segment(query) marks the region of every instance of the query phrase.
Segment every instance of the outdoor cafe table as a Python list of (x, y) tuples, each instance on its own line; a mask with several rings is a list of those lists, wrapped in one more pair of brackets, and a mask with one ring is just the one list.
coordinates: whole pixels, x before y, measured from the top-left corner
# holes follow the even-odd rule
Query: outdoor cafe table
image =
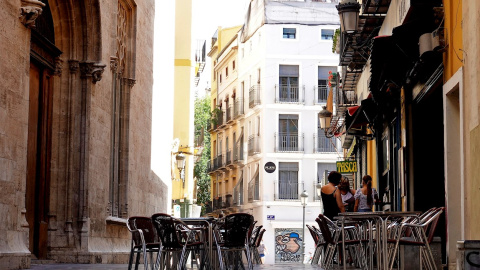
[[(388, 219), (395, 217), (410, 217), (417, 216), (421, 213), (417, 211), (401, 212), (403, 211), (376, 211), (374, 212), (347, 212), (339, 213), (339, 216), (335, 218), (341, 221), (342, 239), (345, 239), (345, 220), (364, 221), (368, 221), (370, 225), (373, 220), (380, 226), (377, 226), (377, 234), (381, 238), (376, 240), (381, 242), (377, 246), (377, 262), (380, 257), (380, 265), (383, 267), (377, 269), (388, 269), (387, 234)], [(345, 241), (342, 241), (342, 250), (344, 255), (342, 256), (343, 266), (344, 270), (346, 269), (346, 260)], [(370, 263), (369, 268), (373, 270), (373, 255), (374, 254), (370, 253)], [(371, 244), (372, 240), (373, 239), (369, 239)], [(372, 234), (370, 232), (370, 238)]]
[(214, 264), (216, 269), (216, 263), (213, 263), (213, 223), (215, 222), (215, 218), (211, 217), (200, 217), (196, 218), (181, 218), (182, 221), (186, 224), (190, 226), (202, 226), (202, 227), (207, 229), (208, 239), (208, 247), (209, 265), (211, 268)]

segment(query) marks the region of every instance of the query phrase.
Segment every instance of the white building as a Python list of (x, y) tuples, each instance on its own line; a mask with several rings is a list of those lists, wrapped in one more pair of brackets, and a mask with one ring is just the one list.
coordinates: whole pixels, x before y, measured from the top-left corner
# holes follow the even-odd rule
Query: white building
[[(263, 239), (268, 251), (265, 263), (270, 264), (285, 261), (300, 261), (302, 241), (306, 240), (305, 258), (313, 255), (314, 243), (307, 229), (302, 237), (302, 221), (303, 209), (300, 202), (300, 195), (304, 189), (309, 195), (306, 211), (306, 223), (314, 225), (316, 216), (323, 211), (315, 189), (316, 183), (323, 183), (325, 171), (335, 170), (335, 162), (343, 155), (339, 141), (334, 138), (326, 138), (323, 130), (319, 130), (318, 113), (326, 102), (329, 88), (328, 83), (329, 71), (337, 72), (338, 54), (332, 53), (332, 41), (335, 30), (339, 28), (338, 14), (334, 3), (326, 3), (332, 1), (263, 1), (253, 0), (250, 4), (245, 24), (238, 36), (238, 70), (237, 79), (239, 92), (245, 99), (245, 117), (236, 123), (244, 132), (245, 157), (243, 163), (243, 191), (239, 191), (237, 186), (235, 193), (243, 194), (244, 198), (240, 211), (252, 213), (258, 221), (257, 225), (263, 225), (266, 230)], [(274, 172), (269, 173), (264, 169), (266, 162), (272, 162), (276, 168)]]

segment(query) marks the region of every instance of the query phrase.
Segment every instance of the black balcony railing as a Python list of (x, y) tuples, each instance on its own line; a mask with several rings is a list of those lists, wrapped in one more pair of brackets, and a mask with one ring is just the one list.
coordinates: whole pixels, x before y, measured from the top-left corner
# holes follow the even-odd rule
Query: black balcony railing
[(260, 152), (259, 141), (259, 137), (256, 135), (250, 135), (248, 141), (248, 155), (251, 156), (255, 154), (261, 153)]
[(256, 106), (261, 104), (261, 103), (260, 95), (261, 89), (260, 85), (252, 85), (249, 91), (249, 108), (253, 108)]
[(226, 110), (226, 121), (227, 123), (233, 120), (233, 109), (234, 107), (231, 103)]
[[(324, 134), (319, 134), (317, 137), (317, 134), (314, 134), (315, 149), (314, 150), (315, 153), (335, 153), (336, 151), (336, 145), (335, 145), (338, 139), (334, 138), (336, 137), (331, 138), (327, 138)], [(318, 131), (321, 132), (325, 132), (322, 130)]]
[(325, 85), (319, 85), (314, 87), (315, 100), (315, 104), (319, 104), (326, 103), (328, 98), (329, 87)]
[(232, 164), (232, 151), (230, 150), (229, 149), (226, 153), (226, 165), (228, 165)]
[(279, 179), (276, 183), (277, 187), (276, 188), (277, 191), (275, 195), (275, 200), (289, 200), (294, 201), (299, 200), (299, 185), (298, 180), (287, 180)]
[(233, 150), (233, 162), (240, 162), (244, 160), (243, 157), (243, 143), (237, 143)]
[(337, 100), (337, 105), (340, 107), (346, 107), (353, 106), (357, 105), (357, 97), (354, 90), (338, 90), (340, 88), (337, 88), (337, 95), (336, 94)]
[(304, 140), (304, 135), (303, 133), (301, 134), (289, 132), (280, 132), (275, 134), (276, 147), (276, 152), (303, 152), (304, 150), (303, 142)]
[(243, 179), (241, 179), (234, 188), (233, 191), (233, 204), (234, 206), (238, 206), (243, 205), (243, 196), (244, 192), (243, 183)]
[(243, 99), (239, 98), (236, 98), (234, 104), (234, 114), (233, 116), (235, 119), (241, 116), (242, 115), (244, 115), (244, 104)]
[(304, 103), (304, 87), (299, 87), (299, 85), (289, 84), (282, 84), (274, 86), (276, 87), (276, 97), (275, 102), (278, 103)]
[(248, 202), (258, 201), (260, 199), (259, 192), (259, 179), (260, 178), (256, 177), (249, 182), (248, 187)]

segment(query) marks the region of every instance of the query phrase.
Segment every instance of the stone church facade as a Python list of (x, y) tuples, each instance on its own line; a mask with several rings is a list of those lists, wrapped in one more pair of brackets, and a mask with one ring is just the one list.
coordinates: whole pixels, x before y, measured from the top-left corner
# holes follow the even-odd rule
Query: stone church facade
[(130, 235), (124, 223), (129, 215), (149, 215), (166, 210), (168, 189), (164, 182), (151, 170), (151, 131), (152, 109), (154, 0), (119, 0), (111, 1), (89, 0), (4, 0), (0, 12), (0, 229), (0, 269), (30, 268), (31, 259), (84, 263), (127, 263), (130, 245)]

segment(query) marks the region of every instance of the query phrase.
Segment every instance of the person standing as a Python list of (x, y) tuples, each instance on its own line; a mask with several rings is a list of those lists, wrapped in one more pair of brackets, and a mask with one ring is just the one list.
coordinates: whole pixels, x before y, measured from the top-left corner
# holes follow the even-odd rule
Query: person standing
[(263, 240), (262, 238), (260, 245), (258, 247), (258, 252), (260, 256), (261, 262), (263, 264), (264, 264), (265, 256), (266, 252), (267, 254), (266, 248), (263, 242)]
[(353, 212), (356, 199), (355, 201), (354, 195), (356, 191), (350, 188), (350, 184), (348, 178), (345, 177), (345, 178), (341, 180), (339, 186), (338, 184), (338, 188), (340, 191), (342, 199), (345, 209), (346, 212)]
[(376, 199), (378, 199), (378, 194), (375, 188), (372, 188), (372, 177), (369, 175), (365, 175), (362, 180), (362, 182), (363, 186), (357, 190), (354, 196), (355, 200), (355, 204), (354, 211), (357, 212), (372, 212), (372, 208)]
[(333, 217), (337, 216), (339, 212), (345, 212), (345, 210), (340, 191), (337, 187), (341, 180), (342, 176), (339, 172), (335, 171), (331, 171), (328, 176), (328, 181), (329, 183), (321, 188), (321, 196), (323, 204), (324, 212), (323, 214), (329, 219), (333, 220)]

